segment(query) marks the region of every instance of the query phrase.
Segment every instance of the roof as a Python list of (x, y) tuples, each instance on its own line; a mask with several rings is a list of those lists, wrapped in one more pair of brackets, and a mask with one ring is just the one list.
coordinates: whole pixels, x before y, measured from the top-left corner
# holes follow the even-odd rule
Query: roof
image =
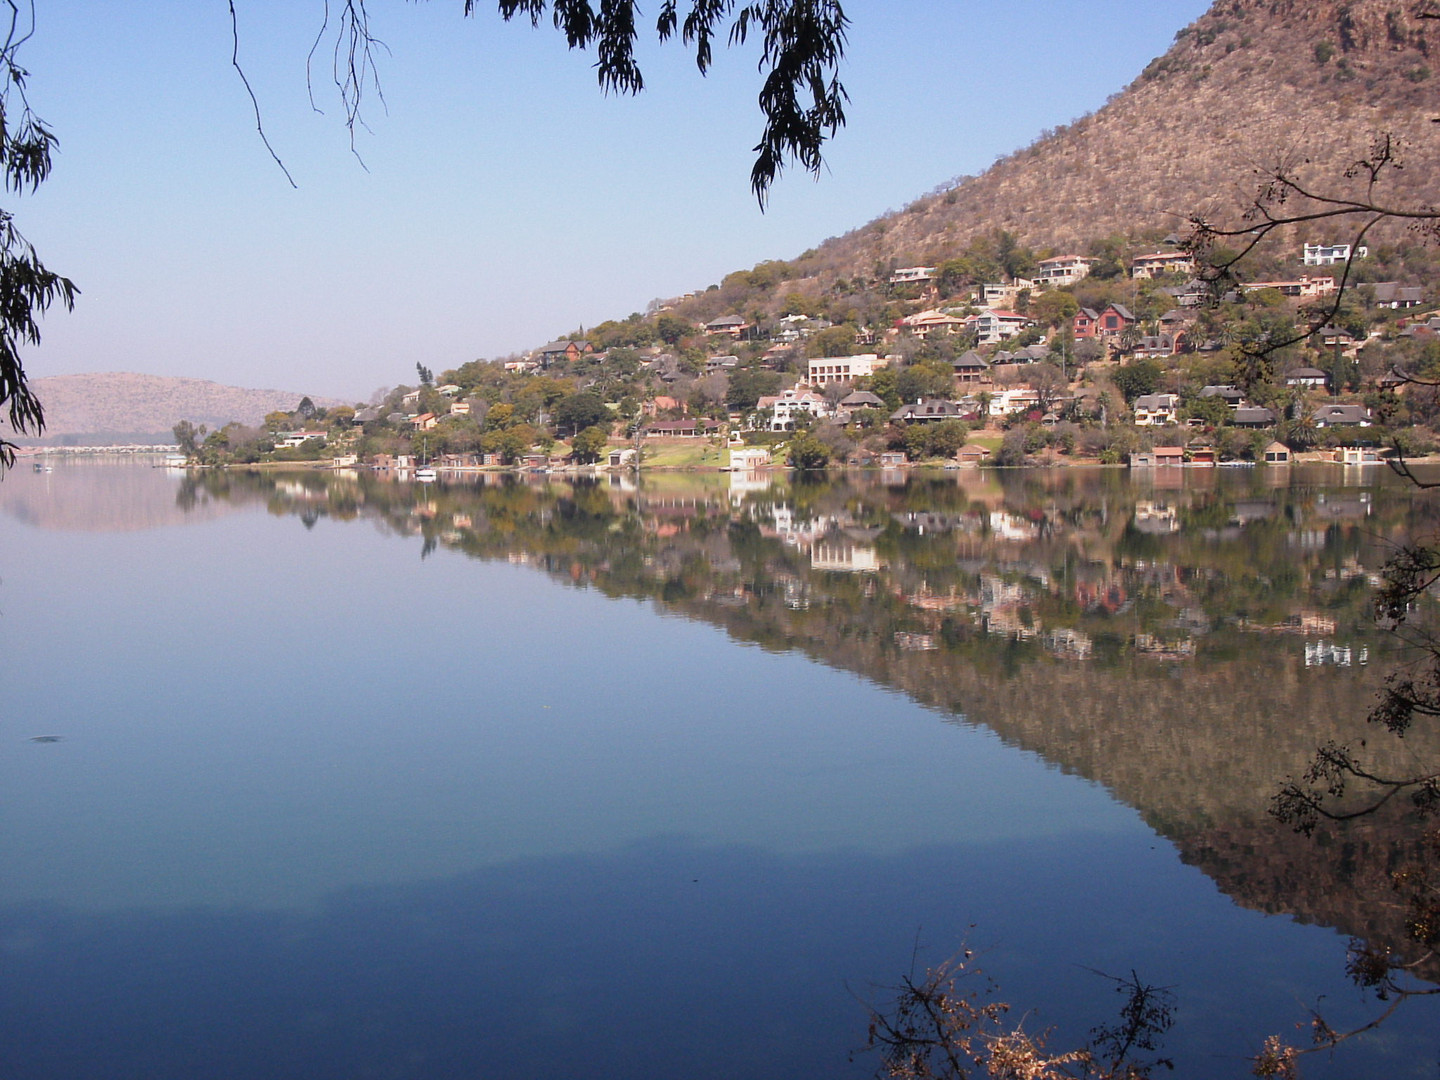
[(1136, 321), (1136, 316), (1121, 304), (1113, 303), (1107, 306), (1112, 309), (1128, 321)]
[(952, 366), (957, 369), (974, 369), (979, 370), (988, 369), (989, 365), (975, 350), (970, 350), (954, 361)]
[(1134, 408), (1150, 410), (1175, 408), (1178, 403), (1176, 395), (1165, 393), (1159, 394), (1148, 394), (1137, 397), (1134, 403)]
[(1311, 367), (1300, 367), (1286, 371), (1283, 378), (1290, 379), (1327, 379), (1326, 374), (1321, 370)]
[(917, 419), (931, 419), (958, 418), (961, 414), (961, 408), (952, 402), (941, 399), (923, 399), (918, 402), (905, 405), (891, 413), (891, 421), (899, 421)]
[(1266, 425), (1273, 424), (1275, 420), (1275, 413), (1268, 408), (1253, 406), (1247, 406), (1236, 409), (1233, 414), (1232, 419), (1235, 424), (1257, 424)]
[(728, 315), (719, 317), (705, 324), (707, 328), (721, 328), (736, 327), (745, 325), (745, 321), (742, 316), (734, 315)]
[(885, 403), (879, 396), (867, 391), (855, 391), (840, 401), (839, 405), (846, 407), (882, 407)]

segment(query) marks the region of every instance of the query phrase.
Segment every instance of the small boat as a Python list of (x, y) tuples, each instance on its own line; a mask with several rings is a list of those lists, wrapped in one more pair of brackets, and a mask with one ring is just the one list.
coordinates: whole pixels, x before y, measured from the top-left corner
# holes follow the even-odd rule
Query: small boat
[(415, 471), (414, 477), (417, 482), (426, 483), (432, 483), (436, 481), (437, 477), (437, 473), (435, 469), (431, 467), (423, 467)]

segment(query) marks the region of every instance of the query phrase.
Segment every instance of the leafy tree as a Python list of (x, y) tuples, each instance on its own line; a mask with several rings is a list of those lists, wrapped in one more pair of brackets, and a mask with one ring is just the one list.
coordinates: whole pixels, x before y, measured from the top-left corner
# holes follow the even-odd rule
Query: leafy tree
[(936, 363), (920, 363), (904, 368), (896, 374), (894, 387), (901, 400), (911, 402), (928, 397), (949, 398), (953, 392), (954, 382), (953, 370), (948, 364)]
[(731, 408), (743, 411), (754, 409), (760, 397), (778, 394), (783, 381), (779, 372), (742, 368), (736, 370), (730, 375), (725, 397), (726, 404)]
[(831, 451), (827, 445), (808, 431), (797, 432), (790, 440), (786, 463), (792, 468), (803, 470), (816, 470), (825, 468), (830, 463)]
[(805, 354), (809, 359), (829, 356), (848, 356), (854, 354), (856, 327), (852, 325), (841, 325), (827, 328), (812, 335), (806, 342)]
[(309, 420), (315, 417), (316, 413), (316, 407), (309, 396), (304, 396), (297, 406), (296, 411), (297, 415), (305, 420)]
[[(6, 410), (10, 426), (16, 433), (40, 434), (44, 427), (44, 408), (30, 387), (20, 352), (21, 345), (39, 345), (40, 337), (37, 316), (56, 303), (71, 311), (78, 290), (70, 280), (48, 270), (16, 226), (12, 212), (0, 208), (0, 406)], [(20, 25), (22, 7), (10, 6), (10, 24), (0, 51), (0, 164), (5, 192), (15, 196), (34, 191), (49, 177), (52, 151), (58, 141), (44, 122), (32, 112), (26, 93), (27, 72), (18, 64), (18, 53), (33, 28)], [(0, 469), (14, 464), (15, 445), (0, 435)]]
[(608, 428), (597, 425), (586, 428), (577, 434), (572, 441), (573, 456), (578, 463), (587, 464), (597, 462), (607, 449), (609, 436)]
[(553, 417), (558, 428), (578, 432), (587, 427), (602, 425), (608, 428), (610, 413), (604, 402), (598, 395), (588, 391), (582, 391), (564, 398), (554, 405)]
[(1162, 373), (1158, 365), (1148, 359), (1144, 359), (1119, 368), (1111, 374), (1112, 381), (1123, 396), (1127, 404), (1132, 404), (1137, 397), (1155, 392)]
[(180, 420), (172, 429), (177, 443), (183, 453), (190, 457), (194, 457), (198, 454), (200, 442), (206, 437), (207, 427), (202, 424), (197, 427), (187, 420)]

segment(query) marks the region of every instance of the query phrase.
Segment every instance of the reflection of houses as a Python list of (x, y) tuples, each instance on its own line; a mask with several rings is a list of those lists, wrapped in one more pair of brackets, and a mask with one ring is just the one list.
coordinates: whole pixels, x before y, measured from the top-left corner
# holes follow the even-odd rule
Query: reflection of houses
[(1137, 531), (1150, 534), (1169, 534), (1179, 531), (1180, 526), (1176, 509), (1170, 505), (1140, 499), (1135, 506), (1133, 523)]
[(897, 647), (903, 651), (932, 651), (939, 648), (933, 635), (918, 633), (897, 631), (894, 635), (894, 640)]
[(1364, 665), (1368, 663), (1368, 647), (1363, 646), (1357, 650), (1348, 645), (1337, 645), (1329, 640), (1320, 642), (1306, 642), (1304, 649), (1304, 664), (1306, 668), (1324, 666), (1350, 667), (1354, 664)]
[(1174, 641), (1164, 641), (1151, 633), (1136, 634), (1134, 644), (1135, 650), (1139, 655), (1152, 659), (1169, 660), (1192, 659), (1195, 654), (1195, 643), (1193, 639), (1187, 638)]
[(810, 552), (811, 566), (815, 570), (851, 573), (876, 572), (881, 566), (876, 550), (872, 545), (858, 542), (842, 533), (828, 535), (811, 546)]
[(1072, 628), (1059, 628), (1046, 634), (1043, 640), (1044, 647), (1054, 655), (1062, 659), (1077, 660), (1089, 659), (1093, 653), (1093, 642), (1089, 635)]
[(1040, 534), (1040, 525), (1019, 515), (1004, 511), (992, 511), (989, 516), (989, 526), (991, 534), (998, 540), (1011, 541), (1027, 541), (1037, 538)]

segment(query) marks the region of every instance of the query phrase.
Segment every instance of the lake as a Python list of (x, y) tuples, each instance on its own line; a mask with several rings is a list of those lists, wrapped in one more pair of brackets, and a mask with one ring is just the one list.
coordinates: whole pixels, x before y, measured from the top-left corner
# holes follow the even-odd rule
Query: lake
[[(1177, 1011), (1165, 1045), (1180, 1077), (1242, 1076), (1267, 1034), (1296, 1038), (1317, 1000), (1337, 1025), (1375, 1013), (1343, 973), (1348, 938), (1402, 943), (1382, 885), (1395, 831), (1378, 822), (1325, 846), (1294, 837), (1266, 816), (1268, 797), (1324, 738), (1357, 739), (1380, 679), (1405, 655), (1370, 623), (1368, 593), (1393, 544), (1440, 524), (1438, 500), (1377, 469), (1187, 470), (1143, 478), (1111, 469), (874, 475), (807, 484), (773, 476), (477, 477), (425, 486), (355, 474), (177, 472), (139, 461), (60, 459), (49, 474), (15, 469), (0, 480), (0, 866), (0, 1054), (6, 1078), (864, 1077), (879, 1061), (862, 1053), (868, 1011), (902, 978), (972, 949), (1017, 1022), (1072, 1047), (1122, 1004), (1109, 973), (1171, 988)], [(1434, 1007), (1418, 1001), (1335, 1055), (1306, 1059), (1306, 1076), (1434, 1077), (1440, 1050)], [(1433, 734), (1406, 752), (1440, 754)]]

